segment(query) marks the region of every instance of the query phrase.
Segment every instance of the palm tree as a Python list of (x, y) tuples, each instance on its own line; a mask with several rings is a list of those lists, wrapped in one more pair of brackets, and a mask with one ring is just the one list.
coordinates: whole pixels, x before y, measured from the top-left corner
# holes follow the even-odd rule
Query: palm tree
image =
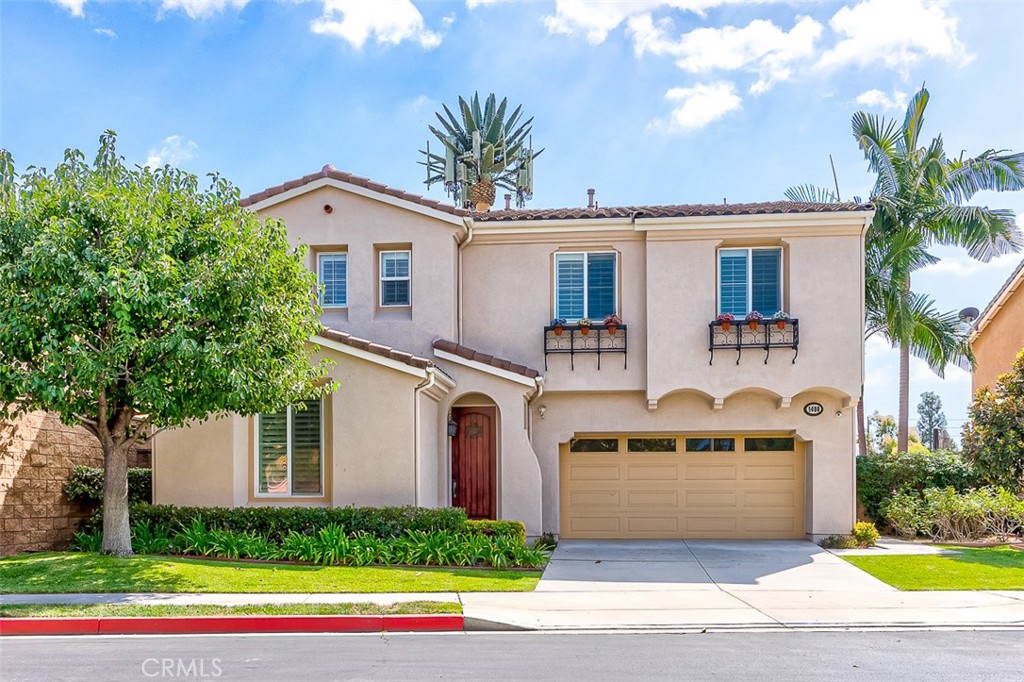
[[(929, 93), (923, 86), (910, 102), (902, 126), (895, 120), (859, 112), (852, 117), (853, 134), (877, 178), (870, 198), (877, 211), (868, 236), (868, 256), (876, 243), (881, 258), (889, 257), (886, 286), (877, 289), (883, 300), (872, 303), (876, 324), (900, 350), (900, 385), (897, 445), (899, 451), (907, 450), (909, 431), (909, 358), (912, 351), (938, 368), (959, 357), (971, 358), (962, 332), (958, 332), (956, 314), (935, 315), (929, 300), (910, 291), (911, 272), (936, 260), (927, 250), (934, 244), (963, 246), (973, 258), (986, 262), (997, 255), (1019, 251), (1024, 243), (1011, 210), (965, 205), (979, 190), (1012, 191), (1024, 188), (1024, 153), (990, 150), (974, 157), (947, 158), (941, 136), (934, 138), (927, 147), (919, 145)], [(903, 287), (902, 297), (893, 291)], [(867, 320), (869, 331), (873, 318)]]
[[(923, 86), (910, 103), (903, 124), (858, 111), (852, 118), (853, 133), (877, 177), (870, 199), (877, 211), (866, 237), (865, 324), (866, 338), (878, 333), (900, 350), (900, 398), (897, 441), (898, 451), (906, 451), (909, 438), (909, 358), (911, 353), (927, 362), (941, 377), (946, 364), (973, 364), (965, 330), (954, 312), (938, 313), (931, 299), (910, 289), (912, 271), (939, 260), (927, 251), (934, 244), (965, 246), (972, 257), (986, 261), (999, 254), (1019, 251), (1023, 242), (1011, 210), (962, 205), (981, 190), (1011, 191), (1024, 188), (1024, 154), (991, 150), (971, 158), (950, 159), (945, 156), (941, 135), (925, 147), (917, 147), (929, 94)], [(786, 197), (795, 201), (838, 202), (838, 192), (806, 185), (787, 189)], [(862, 400), (858, 407), (858, 427), (861, 455), (866, 447)]]
[(427, 127), (444, 146), (443, 154), (432, 153), (428, 141), (426, 150), (420, 150), (427, 160), (419, 162), (427, 168), (427, 186), (441, 181), (458, 206), (463, 203), (484, 211), (494, 203), (497, 186), (515, 192), (518, 206), (522, 207), (533, 194), (533, 161), (543, 150), (533, 153), (531, 137), (533, 118), (519, 124), (523, 109), (520, 104), (506, 119), (507, 97), (498, 103), (493, 93), (489, 95), (482, 108), (477, 92), (470, 99), (458, 98), (460, 118), (455, 116), (447, 105), (443, 105), (444, 115), (434, 112), (442, 128)]

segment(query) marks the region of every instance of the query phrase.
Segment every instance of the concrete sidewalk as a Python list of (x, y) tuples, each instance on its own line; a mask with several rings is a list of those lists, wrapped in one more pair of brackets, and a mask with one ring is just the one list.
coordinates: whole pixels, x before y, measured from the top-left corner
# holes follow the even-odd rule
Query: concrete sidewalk
[(410, 601), (449, 601), (462, 602), (467, 629), (583, 630), (735, 629), (855, 627), (1024, 627), (1024, 591), (880, 592), (821, 590), (700, 590), (591, 591), (490, 593), (300, 594), (171, 594), (149, 593), (113, 594), (40, 594), (0, 595), (0, 604), (213, 604), (224, 605), (368, 602), (382, 604)]

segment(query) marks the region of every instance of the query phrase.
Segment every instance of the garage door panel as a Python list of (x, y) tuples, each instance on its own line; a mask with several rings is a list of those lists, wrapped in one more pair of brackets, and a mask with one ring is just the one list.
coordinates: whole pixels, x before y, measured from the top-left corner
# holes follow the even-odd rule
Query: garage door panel
[(737, 476), (737, 467), (734, 465), (711, 465), (691, 464), (685, 466), (685, 478), (688, 480), (735, 480)]
[(794, 480), (796, 476), (794, 465), (745, 465), (743, 475), (746, 480), (779, 480), (790, 481)]
[(626, 464), (626, 472), (625, 479), (633, 481), (641, 480), (658, 481), (677, 481), (679, 478), (679, 467), (675, 464)]
[(737, 503), (737, 492), (734, 490), (697, 490), (697, 491), (687, 491), (685, 500), (687, 508), (702, 507), (735, 507)]
[(571, 452), (563, 445), (560, 464), (562, 535), (567, 538), (801, 538), (804, 532), (804, 467), (802, 445), (798, 452), (617, 452)]
[(669, 507), (675, 510), (679, 505), (679, 492), (676, 490), (626, 490), (627, 508), (662, 507)]
[(620, 479), (620, 465), (616, 463), (597, 464), (591, 463), (580, 463), (578, 464), (570, 464), (570, 474), (571, 480), (578, 481), (585, 481), (592, 480), (605, 481), (612, 480), (616, 481)]
[(616, 490), (602, 490), (594, 489), (592, 490), (576, 490), (570, 491), (569, 496), (570, 504), (574, 507), (596, 507), (605, 509), (618, 507), (620, 503), (620, 491)]
[(679, 520), (677, 516), (654, 516), (650, 517), (638, 516), (631, 516), (626, 519), (626, 528), (629, 533), (636, 534), (656, 534), (661, 535), (666, 534), (670, 535), (679, 533)]

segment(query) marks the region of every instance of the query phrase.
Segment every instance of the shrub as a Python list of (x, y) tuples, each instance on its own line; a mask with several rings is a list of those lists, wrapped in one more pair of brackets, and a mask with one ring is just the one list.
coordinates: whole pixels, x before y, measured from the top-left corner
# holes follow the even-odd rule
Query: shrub
[[(102, 504), (104, 477), (103, 469), (99, 467), (91, 467), (79, 465), (74, 467), (70, 476), (64, 486), (64, 493), (72, 501), (84, 506), (97, 507)], [(152, 498), (152, 470), (148, 468), (128, 468), (128, 497), (129, 503), (150, 502)]]
[(818, 545), (827, 549), (853, 549), (857, 548), (857, 543), (851, 535), (831, 535), (819, 541)]
[(96, 553), (100, 551), (102, 543), (102, 529), (98, 528), (89, 531), (81, 531), (74, 534), (72, 542), (73, 547), (83, 552)]
[[(229, 530), (238, 533), (249, 533), (279, 544), (292, 532), (315, 536), (321, 529), (333, 524), (341, 527), (350, 535), (365, 533), (379, 538), (400, 537), (408, 530), (457, 532), (464, 529), (466, 522), (465, 510), (458, 508), (380, 507), (311, 508), (307, 507), (190, 507), (167, 505), (135, 504), (130, 513), (133, 523), (147, 522), (173, 529), (190, 527), (195, 519), (201, 519), (208, 529)], [(98, 514), (89, 524), (96, 526), (101, 518)]]
[(878, 454), (857, 458), (857, 492), (868, 516), (876, 521), (884, 517), (882, 510), (890, 498), (900, 493), (913, 492), (919, 495), (926, 489), (951, 487), (958, 491), (963, 491), (978, 487), (983, 484), (982, 478), (972, 463), (952, 451), (915, 451), (910, 453)]
[(985, 529), (988, 534), (995, 535), (999, 541), (1004, 542), (1016, 533), (1024, 531), (1024, 499), (1019, 499), (1009, 490), (1001, 488), (978, 490), (979, 495), (983, 498), (986, 510)]
[(173, 551), (174, 545), (169, 530), (164, 526), (151, 527), (149, 523), (137, 523), (132, 528), (132, 548), (134, 552), (141, 554), (167, 554)]
[(960, 494), (952, 488), (936, 489), (924, 490), (924, 501), (926, 520), (930, 522), (932, 539), (941, 539), (959, 542), (972, 541), (980, 538), (985, 534), (987, 509), (984, 496), (976, 492)]
[(891, 525), (898, 535), (912, 539), (925, 530), (924, 526), (927, 522), (923, 515), (924, 507), (922, 499), (916, 494), (900, 493), (890, 498), (883, 506), (881, 512), (882, 518)]
[(983, 388), (975, 395), (968, 412), (969, 420), (963, 431), (963, 449), (966, 457), (975, 464), (988, 483), (1009, 488), (1013, 493), (1024, 492), (1024, 348), (1017, 355), (1010, 372), (999, 376), (994, 389)]
[(874, 546), (880, 537), (879, 533), (874, 524), (865, 522), (857, 522), (853, 528), (852, 535), (858, 546), (864, 548)]
[(557, 540), (552, 532), (545, 532), (535, 540), (533, 546), (534, 548), (550, 552), (554, 550), (557, 546)]
[(511, 520), (467, 520), (464, 525), (467, 533), (483, 535), (493, 537), (505, 537), (517, 539), (520, 544), (526, 545), (526, 531), (525, 524), (519, 521)]

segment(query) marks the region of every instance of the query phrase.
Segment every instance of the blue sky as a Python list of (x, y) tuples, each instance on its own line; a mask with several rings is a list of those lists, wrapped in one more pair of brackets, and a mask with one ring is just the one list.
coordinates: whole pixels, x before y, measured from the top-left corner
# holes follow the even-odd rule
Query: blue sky
[[(18, 165), (54, 166), (67, 146), (93, 152), (102, 129), (116, 129), (121, 153), (135, 163), (171, 163), (194, 172), (220, 171), (247, 194), (319, 169), (325, 163), (412, 191), (425, 192), (418, 156), (435, 109), (475, 90), (506, 95), (535, 117), (534, 146), (547, 148), (536, 167), (535, 207), (583, 205), (592, 186), (601, 205), (776, 200), (788, 186), (808, 182), (831, 184), (829, 154), (833, 155), (843, 196), (868, 195), (872, 179), (850, 133), (850, 115), (860, 109), (902, 118), (906, 99), (924, 82), (932, 93), (924, 135), (943, 134), (949, 154), (1024, 147), (1024, 4), (1015, 0), (947, 2), (904, 0), (742, 3), (724, 0), (507, 2), (482, 0), (459, 2), (392, 0), (154, 0), (150, 1), (40, 0), (0, 4), (0, 145), (12, 151)], [(983, 308), (1021, 257), (1011, 255), (983, 265), (952, 249), (938, 249), (944, 261), (915, 275), (915, 288), (933, 294), (941, 309)], [(866, 408), (892, 414), (896, 409), (896, 355), (877, 339), (867, 345)], [(915, 360), (910, 392), (939, 391), (954, 431), (962, 424), (969, 398), (970, 376), (953, 368), (942, 381)], [(1024, 194), (980, 196), (975, 201), (1024, 213)]]

